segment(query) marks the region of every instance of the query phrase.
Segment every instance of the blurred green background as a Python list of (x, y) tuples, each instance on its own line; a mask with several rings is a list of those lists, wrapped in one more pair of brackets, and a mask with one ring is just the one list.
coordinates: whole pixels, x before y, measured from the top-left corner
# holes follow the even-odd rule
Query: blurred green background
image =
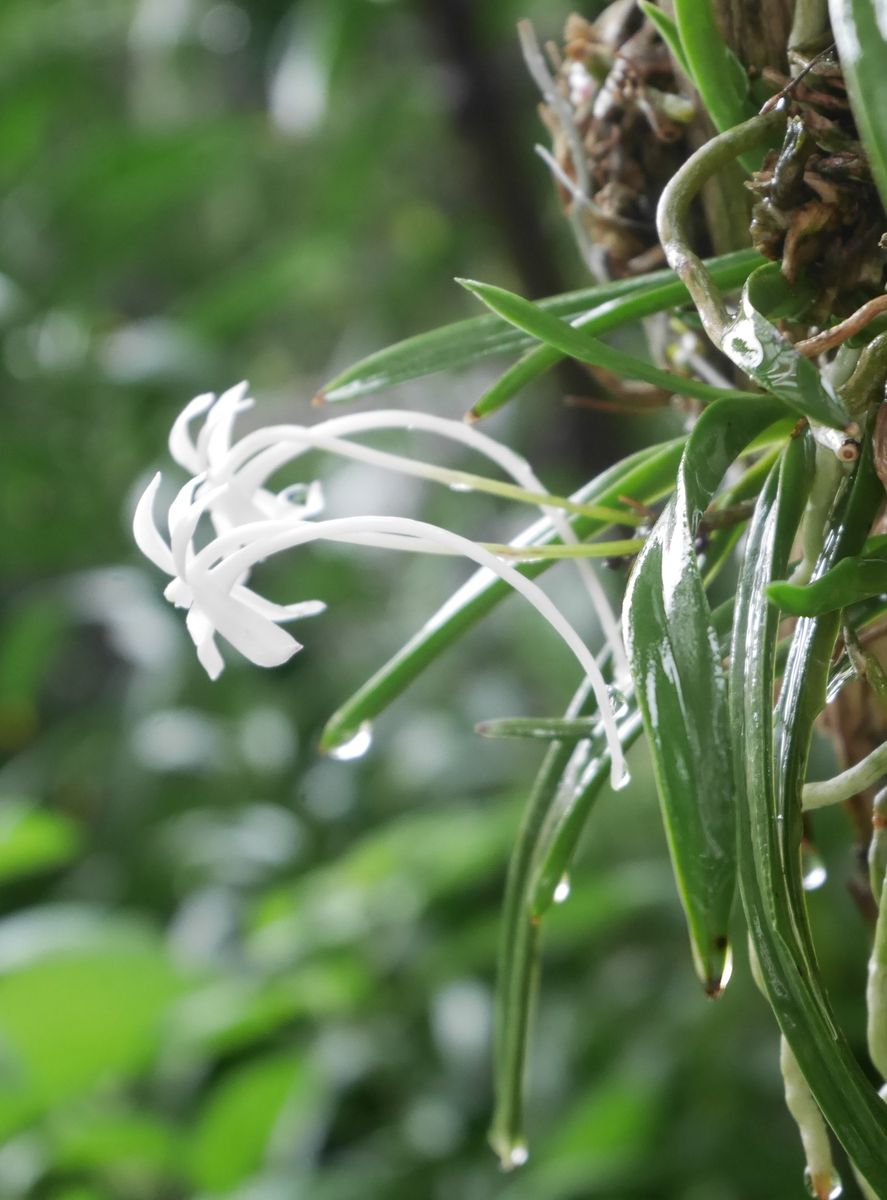
[[(801, 1155), (780, 1098), (774, 1031), (744, 967), (717, 1006), (704, 1001), (694, 981), (643, 751), (629, 792), (602, 798), (566, 903), (551, 917), (531, 1081), (529, 1166), (506, 1177), (489, 1150), (491, 984), (505, 863), (539, 748), (479, 741), (471, 729), (481, 717), (561, 711), (576, 684), (574, 668), (533, 614), (506, 604), (379, 721), (370, 754), (355, 763), (320, 759), (314, 748), (324, 720), (467, 576), (453, 561), (408, 561), (315, 548), (276, 568), (273, 585), (287, 598), (324, 597), (330, 611), (299, 630), (307, 649), (274, 673), (233, 660), (214, 686), (200, 671), (181, 619), (162, 601), (162, 579), (133, 550), (128, 526), (136, 492), (166, 459), (165, 434), (188, 397), (250, 378), (262, 421), (311, 419), (310, 398), (323, 381), (364, 352), (474, 310), (451, 277), (466, 274), (539, 295), (585, 284), (532, 144), (541, 135), (513, 30), (524, 15), (555, 38), (570, 6), (551, 2), (312, 0), (5, 0), (0, 11), (0, 331), (2, 341), (0, 749), (0, 1197), (40, 1200), (299, 1200), (550, 1200), (672, 1198), (734, 1200), (801, 1195)], [(550, 379), (499, 418), (492, 431), (531, 455), (550, 487), (566, 491), (643, 434), (561, 406), (564, 382)], [(506, 506), (338, 466), (326, 491), (345, 507), (408, 512), (502, 541), (525, 520)], [(833, 885), (812, 899), (826, 972), (851, 1035), (860, 1043), (865, 932), (842, 886), (849, 852), (840, 820), (819, 826)], [(380, 400), (460, 417), (492, 376), (480, 371), (411, 385)], [(551, 583), (578, 621), (585, 617), (562, 570)]]

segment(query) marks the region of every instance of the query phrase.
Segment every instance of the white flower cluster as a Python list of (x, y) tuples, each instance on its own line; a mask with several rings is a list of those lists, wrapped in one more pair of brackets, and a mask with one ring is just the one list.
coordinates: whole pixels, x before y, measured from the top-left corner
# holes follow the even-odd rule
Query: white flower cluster
[[(350, 440), (355, 435), (382, 429), (402, 428), (422, 430), (464, 443), (497, 464), (521, 488), (539, 495), (545, 491), (525, 460), (506, 447), (464, 423), (417, 412), (385, 410), (337, 417), (308, 426), (286, 424), (261, 428), (233, 442), (234, 423), (239, 413), (253, 405), (244, 382), (217, 397), (209, 393), (192, 399), (174, 423), (169, 440), (170, 454), (192, 476), (168, 507), (168, 542), (156, 525), (154, 511), (161, 478), (157, 473), (139, 499), (133, 522), (135, 540), (145, 556), (172, 578), (164, 593), (169, 602), (187, 610), (186, 624), (200, 661), (213, 680), (225, 666), (215, 638), (219, 635), (255, 664), (268, 667), (284, 663), (302, 646), (280, 625), (324, 611), (323, 601), (308, 600), (286, 605), (274, 604), (247, 585), (252, 567), (276, 554), (312, 541), (325, 540), (392, 550), (463, 555), (490, 571), (523, 595), (561, 636), (591, 680), (610, 747), (614, 781), (622, 782), (626, 774), (613, 709), (601, 671), (586, 645), (550, 598), (533, 582), (484, 546), (436, 525), (404, 517), (366, 515), (320, 520), (324, 500), (318, 482), (272, 491), (265, 485), (279, 468), (314, 448), (390, 470), (446, 482), (453, 474), (436, 465), (378, 450)], [(576, 561), (616, 657), (617, 669), (624, 663), (617, 625), (588, 562)], [(576, 542), (572, 527), (560, 511), (541, 504), (543, 515), (564, 542)], [(204, 515), (210, 519), (216, 535), (203, 547), (195, 547), (195, 534)], [(204, 420), (195, 438), (191, 428), (200, 416)]]

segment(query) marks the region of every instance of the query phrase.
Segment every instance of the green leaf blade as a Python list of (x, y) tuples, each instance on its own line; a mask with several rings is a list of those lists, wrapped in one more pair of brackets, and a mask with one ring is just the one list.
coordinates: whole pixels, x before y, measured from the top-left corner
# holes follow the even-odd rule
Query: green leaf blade
[(675, 494), (660, 518), (636, 564), (625, 599), (623, 622), (630, 665), (650, 748), (676, 883), (685, 911), (696, 970), (708, 994), (719, 994), (728, 956), (727, 931), (735, 884), (735, 828), (727, 691), (719, 644), (693, 546), (699, 522), (729, 466), (745, 446), (779, 415), (774, 401), (759, 397), (750, 402), (722, 401), (704, 412), (691, 435), (681, 463)]
[[(820, 979), (806, 914), (800, 864), (801, 811), (800, 796), (813, 722), (823, 703), (831, 649), (837, 629), (837, 618), (798, 622), (786, 665), (774, 746), (772, 706), (779, 613), (765, 601), (768, 584), (785, 571), (811, 472), (810, 446), (794, 443), (786, 454), (776, 490), (772, 480), (763, 494), (751, 530), (737, 598), (731, 659), (731, 720), (738, 797), (739, 888), (767, 995), (782, 1030), (819, 1107), (859, 1169), (878, 1194), (887, 1195), (887, 1109), (858, 1065), (842, 1033), (837, 1028)], [(827, 561), (858, 548), (871, 519), (875, 498), (870, 461), (862, 464), (848, 502), (840, 504), (824, 554)]]

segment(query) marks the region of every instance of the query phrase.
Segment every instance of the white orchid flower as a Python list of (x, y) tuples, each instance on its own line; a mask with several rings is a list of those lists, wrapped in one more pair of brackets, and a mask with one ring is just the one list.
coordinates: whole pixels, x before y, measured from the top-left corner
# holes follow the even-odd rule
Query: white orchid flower
[[(169, 442), (174, 459), (195, 475), (179, 492), (168, 509), (168, 542), (155, 523), (154, 508), (161, 480), (159, 473), (150, 482), (136, 506), (133, 526), (135, 539), (142, 552), (172, 579), (164, 594), (170, 602), (187, 610), (186, 625), (202, 665), (214, 680), (225, 666), (215, 638), (219, 635), (258, 666), (277, 666), (289, 660), (302, 646), (280, 624), (322, 612), (325, 605), (316, 599), (287, 605), (274, 604), (246, 585), (252, 567), (274, 555), (320, 539), (398, 551), (462, 555), (491, 572), (525, 597), (566, 643), (591, 681), (611, 753), (613, 786), (623, 786), (627, 776), (612, 704), (600, 667), (577, 632), (541, 588), (487, 548), (439, 526), (409, 518), (371, 515), (312, 521), (319, 509), (317, 493), (309, 488), (301, 502), (294, 502), (292, 488), (274, 494), (263, 485), (275, 470), (311, 449), (320, 449), (389, 469), (449, 482), (453, 473), (439, 467), (349, 442), (347, 437), (370, 430), (400, 427), (423, 429), (472, 446), (505, 470), (525, 490), (539, 496), (546, 523), (566, 542), (577, 540), (563, 513), (544, 504), (544, 489), (525, 460), (492, 439), (460, 423), (420, 413), (387, 411), (334, 418), (312, 427), (285, 425), (258, 430), (231, 445), (235, 416), (253, 402), (246, 397), (247, 384), (241, 384), (220, 396), (200, 395), (188, 405), (174, 425)], [(211, 518), (217, 534), (204, 548), (196, 549), (193, 541), (204, 513)], [(194, 419), (206, 415), (195, 441), (189, 429)]]
[[(226, 483), (209, 510), (217, 533), (263, 517), (312, 517), (322, 510), (322, 494), (316, 482), (297, 494), (293, 488), (274, 495), (263, 486), (274, 472), (314, 448), (396, 472), (451, 484), (455, 473), (436, 465), (347, 441), (351, 436), (380, 430), (403, 429), (427, 432), (464, 444), (498, 465), (520, 488), (543, 497), (547, 491), (524, 457), (465, 423), (416, 411), (384, 410), (335, 417), (310, 426), (284, 424), (265, 427), (248, 434), (232, 445), (233, 428), (237, 415), (254, 405), (244, 381), (215, 399), (211, 394), (197, 396), (175, 422), (170, 437), (170, 450), (175, 460), (194, 474), (205, 473), (209, 487)], [(630, 676), (619, 625), (591, 563), (578, 558), (575, 563), (613, 656), (617, 686), (625, 686)], [(539, 507), (563, 543), (577, 545), (579, 540), (563, 512), (540, 501)], [(206, 417), (195, 443), (190, 434), (190, 425), (200, 414)], [(305, 496), (301, 505), (294, 502), (295, 494)]]

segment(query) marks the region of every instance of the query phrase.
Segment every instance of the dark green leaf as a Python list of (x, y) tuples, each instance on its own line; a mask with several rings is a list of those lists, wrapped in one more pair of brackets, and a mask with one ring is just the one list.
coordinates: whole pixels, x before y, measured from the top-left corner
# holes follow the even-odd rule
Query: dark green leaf
[(722, 401), (703, 412), (689, 440), (680, 468), (675, 495), (661, 516), (637, 562), (625, 597), (624, 624), (629, 660), (649, 742), (677, 884), (687, 917), (696, 969), (708, 993), (718, 994), (727, 959), (727, 928), (735, 881), (734, 801), (726, 686), (720, 650), (694, 548), (699, 522), (728, 467), (745, 446), (780, 414), (774, 401), (761, 397), (748, 401)]
[[(839, 624), (836, 616), (798, 622), (790, 650), (774, 733), (771, 716), (778, 612), (766, 602), (765, 589), (775, 576), (784, 574), (813, 468), (809, 446), (797, 442), (789, 448), (777, 486), (771, 483), (762, 496), (752, 528), (737, 599), (732, 651), (731, 692), (734, 757), (739, 804), (738, 843), (742, 899), (767, 994), (781, 1028), (822, 1111), (856, 1165), (878, 1194), (887, 1195), (887, 1109), (861, 1070), (835, 1021), (822, 986), (807, 918), (801, 875), (801, 795), (814, 719), (823, 705), (831, 651)], [(881, 491), (867, 450), (852, 488), (837, 507), (819, 569), (832, 565), (839, 556), (859, 550)]]

